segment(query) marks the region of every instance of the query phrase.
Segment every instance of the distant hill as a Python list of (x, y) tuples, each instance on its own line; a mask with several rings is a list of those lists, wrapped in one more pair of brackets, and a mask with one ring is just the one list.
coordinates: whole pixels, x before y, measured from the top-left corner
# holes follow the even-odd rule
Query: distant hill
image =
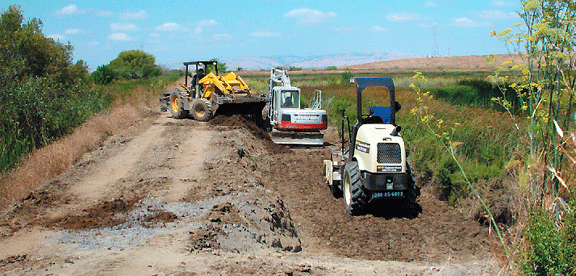
[[(382, 60), (373, 62), (363, 63), (345, 66), (338, 66), (337, 70), (326, 70), (326, 67), (321, 67), (299, 70), (301, 71), (291, 71), (290, 75), (307, 74), (312, 71), (315, 73), (340, 73), (349, 70), (353, 72), (375, 73), (396, 72), (413, 72), (417, 70), (423, 72), (437, 72), (450, 70), (479, 71), (494, 71), (495, 69), (485, 61), (486, 55), (477, 55), (475, 56), (432, 57), (398, 59), (392, 60)], [(501, 66), (504, 61), (511, 61), (515, 64), (523, 64), (519, 55), (498, 55), (494, 65)], [(265, 74), (269, 71), (253, 70), (243, 70), (240, 75), (258, 75)]]
[(393, 52), (373, 51), (364, 51), (362, 52), (355, 52), (339, 54), (330, 54), (314, 56), (296, 56), (292, 55), (286, 56), (268, 56), (246, 57), (230, 57), (218, 59), (226, 63), (229, 70), (236, 70), (241, 67), (244, 70), (249, 70), (268, 69), (278, 67), (294, 67), (310, 69), (313, 68), (325, 68), (329, 66), (335, 66), (339, 67), (383, 61), (413, 58), (418, 57), (414, 55)]
[[(394, 60), (386, 60), (347, 66), (341, 69), (360, 70), (367, 70), (400, 71), (411, 71), (415, 70), (428, 71), (451, 70), (468, 70), (472, 71), (487, 70), (491, 69), (491, 66), (485, 61), (486, 55), (477, 55), (473, 56), (461, 56), (439, 57), (413, 58)], [(523, 62), (518, 55), (497, 55), (497, 59), (494, 65), (501, 66), (504, 61), (511, 60), (515, 64), (519, 64)]]

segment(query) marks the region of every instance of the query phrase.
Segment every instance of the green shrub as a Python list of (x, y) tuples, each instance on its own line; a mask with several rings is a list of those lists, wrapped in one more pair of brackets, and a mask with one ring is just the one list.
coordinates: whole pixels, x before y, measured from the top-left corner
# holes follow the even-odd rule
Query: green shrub
[(110, 67), (106, 65), (102, 65), (97, 68), (97, 70), (92, 73), (91, 76), (95, 84), (107, 84), (111, 82), (115, 77), (115, 73), (114, 72)]
[(325, 69), (328, 70), (337, 70), (337, 67), (335, 66), (329, 66)]
[(348, 83), (350, 82), (350, 78), (354, 77), (354, 75), (351, 71), (347, 70), (341, 73), (341, 82), (344, 83)]
[(526, 275), (576, 275), (576, 200), (572, 200), (569, 204), (571, 211), (566, 213), (563, 220), (563, 225), (560, 227), (554, 222), (553, 215), (547, 210), (540, 207), (534, 207), (531, 211), (525, 233), (526, 241), (526, 246), (524, 254), (520, 264), (520, 270)]

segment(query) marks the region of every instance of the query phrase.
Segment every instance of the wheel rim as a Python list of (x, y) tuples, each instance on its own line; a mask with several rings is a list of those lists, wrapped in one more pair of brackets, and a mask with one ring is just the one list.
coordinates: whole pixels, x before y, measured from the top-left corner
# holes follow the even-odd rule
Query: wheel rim
[(351, 195), (350, 182), (350, 178), (349, 174), (346, 174), (346, 176), (344, 180), (343, 194), (344, 200), (346, 205), (349, 206), (351, 201)]
[(178, 112), (180, 107), (179, 106), (179, 101), (178, 97), (174, 96), (173, 96), (171, 100), (171, 107), (174, 112)]
[(202, 107), (204, 106), (199, 105), (197, 107), (196, 105), (195, 112), (196, 116), (200, 118), (205, 116), (206, 112), (206, 110)]

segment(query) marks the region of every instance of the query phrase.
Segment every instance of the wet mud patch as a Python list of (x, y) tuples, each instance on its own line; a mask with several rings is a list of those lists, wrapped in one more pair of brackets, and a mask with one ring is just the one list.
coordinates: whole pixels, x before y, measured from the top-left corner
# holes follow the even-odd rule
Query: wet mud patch
[(72, 230), (84, 230), (110, 227), (119, 225), (124, 223), (128, 220), (124, 214), (134, 209), (136, 204), (141, 200), (137, 198), (128, 200), (119, 199), (103, 202), (91, 208), (83, 210), (83, 214), (54, 218), (56, 219), (49, 219), (39, 223), (41, 225), (48, 228), (60, 228)]

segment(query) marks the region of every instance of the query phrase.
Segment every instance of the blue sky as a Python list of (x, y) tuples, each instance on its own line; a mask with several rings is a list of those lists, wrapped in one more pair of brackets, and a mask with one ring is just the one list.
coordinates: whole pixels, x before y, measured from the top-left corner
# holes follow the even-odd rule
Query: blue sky
[(43, 23), (43, 34), (63, 42), (70, 42), (74, 47), (74, 60), (85, 60), (92, 70), (115, 59), (122, 50), (142, 49), (155, 56), (157, 64), (173, 67), (185, 60), (196, 60), (216, 58), (281, 55), (310, 56), (375, 50), (425, 56), (435, 53), (445, 56), (480, 55), (493, 53), (504, 54), (506, 50), (502, 43), (490, 35), (491, 30), (503, 30), (520, 21), (516, 13), (520, 8), (520, 1), (491, 0), (377, 1), (339, 1), (285, 0), (191, 1), (181, 0), (177, 1), (59, 0), (22, 0), (11, 2), (2, 1), (1, 10), (5, 10), (12, 4), (20, 5), (25, 19), (40, 18)]

